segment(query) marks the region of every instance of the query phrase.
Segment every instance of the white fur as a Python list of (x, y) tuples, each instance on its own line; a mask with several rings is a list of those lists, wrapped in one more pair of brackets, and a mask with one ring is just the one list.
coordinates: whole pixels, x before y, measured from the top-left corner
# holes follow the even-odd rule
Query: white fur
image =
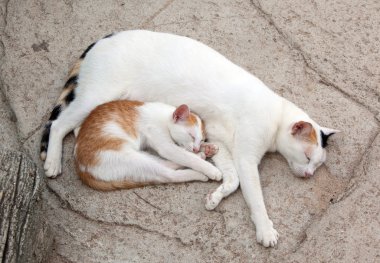
[[(294, 139), (289, 132), (293, 124), (300, 120), (311, 122), (319, 135), (319, 126), (309, 118), (307, 114), (266, 87), (261, 81), (220, 54), (203, 44), (189, 38), (168, 34), (137, 30), (122, 32), (108, 38), (100, 40), (88, 53), (80, 69), (79, 85), (76, 91), (76, 98), (62, 114), (53, 123), (45, 168), (47, 176), (56, 175), (60, 170), (61, 148), (63, 136), (79, 125), (89, 111), (99, 104), (112, 100), (124, 98), (146, 101), (158, 101), (174, 105), (187, 104), (205, 120), (207, 133), (210, 142), (218, 144), (220, 149), (214, 159), (217, 166), (222, 170), (224, 181), (222, 185), (208, 196), (206, 203), (208, 210), (216, 207), (222, 199), (234, 191), (240, 185), (245, 199), (251, 211), (251, 217), (256, 226), (257, 241), (266, 246), (274, 246), (277, 242), (278, 234), (267, 214), (263, 199), (257, 166), (266, 151), (280, 151), (292, 166), (297, 166), (297, 172), (304, 174), (308, 168), (307, 160), (304, 156), (302, 143)], [(319, 165), (321, 160), (314, 159), (314, 163)], [(170, 150), (162, 150), (163, 156)], [(316, 158), (321, 158), (322, 154), (316, 154)], [(315, 149), (324, 152), (320, 146)]]
[[(104, 137), (121, 139), (123, 141), (121, 150), (107, 150), (97, 153), (99, 163), (94, 166), (89, 166), (83, 167), (84, 164), (78, 163), (81, 170), (90, 172), (95, 178), (105, 181), (120, 181), (125, 180), (142, 183), (147, 182), (180, 182), (196, 180), (207, 181), (206, 176), (214, 180), (220, 180), (222, 176), (221, 172), (211, 164), (192, 152), (194, 146), (200, 149), (200, 144), (203, 139), (200, 125), (187, 125), (186, 122), (173, 121), (173, 113), (176, 108), (172, 106), (156, 102), (151, 102), (137, 107), (137, 119), (134, 127), (137, 133), (137, 137), (128, 134), (122, 126), (112, 118), (114, 113), (109, 114), (111, 119), (103, 125), (102, 132)], [(162, 159), (147, 152), (142, 151), (148, 148), (152, 149), (166, 160)], [(193, 169), (194, 171), (189, 170), (183, 171), (176, 170), (179, 166)], [(190, 146), (188, 151), (177, 145)], [(80, 145), (76, 145), (75, 152), (80, 151)], [(188, 174), (188, 177), (182, 176), (180, 174)], [(189, 135), (194, 134), (194, 139)], [(124, 116), (116, 116), (118, 119)], [(92, 132), (90, 129), (85, 132)]]

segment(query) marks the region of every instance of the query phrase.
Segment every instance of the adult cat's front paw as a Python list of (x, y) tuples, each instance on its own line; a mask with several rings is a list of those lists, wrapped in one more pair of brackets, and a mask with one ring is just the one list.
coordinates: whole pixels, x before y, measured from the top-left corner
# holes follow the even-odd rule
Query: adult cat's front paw
[(219, 204), (223, 197), (223, 194), (221, 193), (217, 190), (216, 190), (212, 192), (208, 193), (205, 199), (205, 208), (208, 210), (212, 210), (216, 208)]
[(269, 219), (269, 223), (264, 227), (260, 227), (256, 228), (256, 234), (257, 242), (262, 244), (265, 247), (274, 247), (277, 243), (279, 236), (278, 232), (273, 228), (273, 223)]

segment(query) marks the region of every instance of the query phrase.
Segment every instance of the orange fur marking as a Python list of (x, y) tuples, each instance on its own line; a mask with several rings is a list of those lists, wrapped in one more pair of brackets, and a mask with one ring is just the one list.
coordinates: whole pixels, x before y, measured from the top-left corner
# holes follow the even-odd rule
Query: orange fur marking
[(317, 135), (315, 130), (314, 127), (310, 133), (309, 138), (310, 142), (314, 144), (318, 144), (317, 139)]
[(80, 67), (83, 60), (81, 59), (80, 59), (76, 61), (74, 65), (70, 70), (68, 75), (70, 79), (70, 77), (80, 74), (79, 73)]
[(144, 103), (135, 101), (115, 101), (101, 105), (94, 109), (83, 123), (78, 134), (76, 145), (77, 143), (76, 157), (78, 164), (87, 167), (95, 166), (99, 162), (97, 155), (99, 152), (107, 150), (119, 150), (125, 142), (121, 139), (116, 137), (112, 137), (103, 134), (103, 129), (106, 123), (112, 121), (118, 123), (124, 130), (128, 134), (136, 138), (137, 134), (135, 127), (135, 122), (138, 113), (136, 107), (140, 106)]
[(197, 124), (197, 120), (196, 116), (192, 113), (191, 112), (187, 120), (187, 124), (191, 126), (195, 125)]
[(206, 139), (206, 132), (205, 123), (203, 119), (201, 119), (201, 126), (203, 139)]
[(123, 189), (129, 189), (141, 187), (146, 185), (150, 183), (138, 183), (125, 180), (123, 181), (107, 181), (99, 180), (93, 177), (90, 173), (81, 171), (78, 167), (78, 164), (77, 167), (77, 172), (80, 177), (81, 181), (88, 186), (94, 189), (103, 191), (107, 191)]

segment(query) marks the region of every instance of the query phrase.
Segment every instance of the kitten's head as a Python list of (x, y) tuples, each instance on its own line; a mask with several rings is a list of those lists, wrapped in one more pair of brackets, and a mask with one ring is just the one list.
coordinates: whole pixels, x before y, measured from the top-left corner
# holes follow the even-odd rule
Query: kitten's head
[(287, 160), (292, 170), (296, 176), (303, 177), (311, 177), (315, 171), (326, 159), (326, 152), (327, 140), (330, 136), (340, 131), (327, 128), (320, 127), (316, 124), (313, 125), (311, 122), (303, 121), (298, 121), (285, 128), (282, 132), (280, 140), (281, 140), (281, 144), (278, 149)]
[(169, 126), (171, 136), (175, 142), (179, 145), (183, 147), (187, 150), (193, 152), (199, 152), (201, 144), (204, 142), (205, 138), (204, 124), (198, 116), (193, 113), (191, 113), (189, 107), (186, 105), (180, 105), (173, 113), (172, 118), (172, 122)]

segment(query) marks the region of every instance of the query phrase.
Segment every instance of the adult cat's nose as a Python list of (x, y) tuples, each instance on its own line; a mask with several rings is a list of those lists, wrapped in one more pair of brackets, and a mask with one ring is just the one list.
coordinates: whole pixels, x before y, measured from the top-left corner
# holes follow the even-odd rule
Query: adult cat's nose
[(200, 149), (197, 147), (193, 147), (193, 151), (194, 153), (198, 153)]

